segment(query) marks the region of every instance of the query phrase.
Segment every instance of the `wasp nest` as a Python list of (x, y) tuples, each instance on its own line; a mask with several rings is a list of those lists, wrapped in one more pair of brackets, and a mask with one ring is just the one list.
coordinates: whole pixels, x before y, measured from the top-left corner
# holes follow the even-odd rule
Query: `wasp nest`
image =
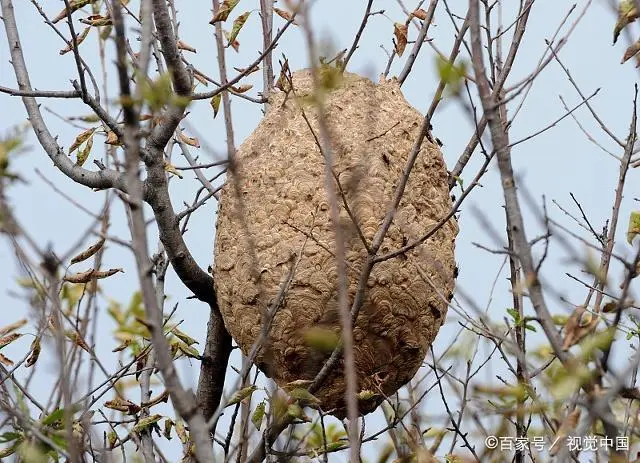
[[(245, 354), (251, 351), (272, 308), (278, 307), (270, 322), (269, 332), (255, 360), (260, 369), (282, 386), (297, 380), (312, 380), (325, 363), (340, 334), (337, 267), (335, 253), (335, 231), (330, 218), (331, 206), (325, 183), (325, 161), (318, 145), (321, 138), (316, 108), (312, 103), (313, 81), (310, 70), (293, 73), (293, 91), (276, 93), (263, 120), (237, 152), (237, 174), (224, 186), (218, 214), (214, 277), (219, 304), (227, 329)], [(325, 94), (324, 107), (333, 153), (333, 181), (338, 195), (340, 226), (345, 242), (350, 304), (354, 298), (367, 254), (363, 239), (370, 244), (387, 211), (424, 118), (406, 102), (395, 79), (377, 84), (360, 76), (344, 73), (337, 86)], [(444, 320), (454, 285), (454, 241), (458, 228), (453, 218), (421, 245), (405, 253), (375, 265), (368, 280), (366, 295), (353, 331), (360, 411), (365, 414), (375, 409), (380, 402), (410, 380), (417, 371)], [(378, 253), (382, 256), (420, 238), (450, 212), (447, 170), (437, 144), (425, 139), (392, 224)], [(345, 416), (343, 364), (341, 360), (316, 394), (322, 408), (339, 416)]]

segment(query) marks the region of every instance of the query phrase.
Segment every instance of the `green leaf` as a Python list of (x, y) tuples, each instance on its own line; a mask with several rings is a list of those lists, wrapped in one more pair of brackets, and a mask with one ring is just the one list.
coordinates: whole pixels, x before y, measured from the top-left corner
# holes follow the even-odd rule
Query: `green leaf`
[(140, 419), (136, 425), (132, 429), (132, 431), (138, 433), (145, 430), (149, 428), (162, 419), (162, 415), (158, 414), (153, 415)]
[(289, 394), (291, 397), (299, 401), (302, 406), (307, 406), (305, 405), (313, 406), (317, 406), (320, 404), (320, 400), (312, 394), (306, 389), (301, 388), (297, 388), (290, 391)]
[(62, 420), (62, 419), (64, 415), (64, 408), (58, 408), (53, 412), (46, 416), (41, 422), (42, 424), (46, 426), (50, 426), (54, 424), (58, 421)]
[(229, 35), (227, 47), (231, 46), (231, 45), (236, 39), (240, 31), (246, 22), (252, 12), (250, 11), (244, 13), (238, 17), (234, 20), (232, 29)]
[(630, 215), (629, 223), (626, 235), (627, 241), (630, 245), (634, 242), (633, 241), (636, 236), (640, 235), (640, 211), (633, 211)]
[(170, 418), (166, 418), (165, 422), (164, 423), (164, 429), (163, 433), (164, 437), (168, 440), (171, 440), (171, 431), (173, 427), (176, 424)]
[(23, 434), (18, 432), (6, 432), (0, 435), (0, 443), (5, 443), (10, 442), (23, 437)]
[(211, 107), (213, 108), (214, 114), (214, 118), (216, 117), (219, 111), (219, 109), (221, 101), (221, 94), (219, 93), (213, 97), (210, 101)]
[(253, 385), (243, 388), (238, 391), (236, 391), (230, 399), (226, 406), (229, 406), (240, 402), (251, 396), (254, 391), (257, 390), (257, 386)]
[(465, 78), (467, 66), (467, 62), (461, 61), (458, 65), (441, 56), (437, 56), (436, 61), (436, 66), (439, 78), (448, 88), (453, 95), (458, 94)]
[(635, 0), (624, 0), (620, 2), (618, 9), (618, 16), (617, 21), (614, 28), (613, 37), (613, 43), (615, 44), (621, 31), (629, 24), (636, 20), (639, 16), (636, 6)]
[(262, 400), (256, 407), (253, 413), (251, 418), (252, 422), (258, 431), (259, 431), (265, 414), (266, 406), (266, 402)]

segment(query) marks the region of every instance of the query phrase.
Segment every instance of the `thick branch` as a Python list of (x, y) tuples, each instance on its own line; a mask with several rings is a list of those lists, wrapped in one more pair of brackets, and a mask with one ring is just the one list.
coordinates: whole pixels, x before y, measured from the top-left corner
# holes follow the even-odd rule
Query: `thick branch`
[(11, 0), (1, 0), (3, 18), (13, 66), (20, 92), (23, 94), (22, 99), (35, 134), (40, 144), (56, 167), (75, 182), (91, 188), (104, 189), (114, 187), (126, 192), (125, 182), (122, 175), (114, 171), (106, 169), (94, 172), (75, 165), (70, 158), (66, 156), (48, 129), (40, 111), (39, 106), (34, 97), (28, 95), (33, 93), (21, 45), (13, 7)]

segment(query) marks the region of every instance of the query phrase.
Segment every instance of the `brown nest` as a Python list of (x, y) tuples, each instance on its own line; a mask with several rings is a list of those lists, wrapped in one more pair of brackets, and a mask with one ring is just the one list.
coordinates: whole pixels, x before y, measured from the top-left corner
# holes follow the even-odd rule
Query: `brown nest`
[[(273, 94), (267, 114), (237, 153), (237, 172), (224, 187), (218, 213), (214, 268), (215, 289), (227, 329), (246, 355), (260, 336), (262, 324), (291, 275), (284, 298), (273, 317), (269, 333), (255, 360), (260, 369), (282, 386), (297, 380), (312, 380), (325, 362), (340, 335), (334, 230), (330, 218), (330, 205), (325, 186), (324, 159), (317, 145), (319, 134), (317, 111), (311, 101), (313, 90), (311, 71), (305, 70), (293, 73), (293, 92)], [(423, 244), (402, 255), (375, 265), (368, 280), (366, 297), (354, 327), (355, 357), (359, 391), (366, 391), (359, 400), (360, 412), (367, 413), (414, 376), (443, 322), (454, 285), (454, 241), (459, 227), (452, 218)], [(367, 253), (360, 235), (370, 244), (382, 221), (420, 129), (423, 116), (406, 102), (395, 79), (377, 84), (359, 76), (345, 72), (339, 84), (325, 94), (324, 105), (333, 147), (333, 170), (345, 200), (339, 197), (340, 223), (346, 245), (350, 298), (352, 302)], [(388, 253), (423, 236), (448, 214), (451, 207), (446, 166), (438, 146), (425, 138), (399, 207), (378, 254)], [(340, 416), (345, 416), (343, 366), (341, 361), (316, 394), (323, 409)], [(344, 206), (346, 201), (356, 225)]]

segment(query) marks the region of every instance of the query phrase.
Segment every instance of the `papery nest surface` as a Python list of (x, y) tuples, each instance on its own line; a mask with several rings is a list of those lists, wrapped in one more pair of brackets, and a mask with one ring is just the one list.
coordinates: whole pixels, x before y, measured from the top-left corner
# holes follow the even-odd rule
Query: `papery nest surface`
[[(250, 353), (270, 310), (277, 306), (267, 335), (255, 360), (258, 367), (281, 386), (300, 380), (313, 380), (341, 336), (334, 232), (325, 178), (325, 159), (318, 145), (321, 137), (311, 71), (303, 70), (292, 74), (293, 89), (273, 94), (265, 117), (237, 151), (236, 174), (230, 174), (221, 194), (217, 220), (214, 266), (214, 280), (218, 301), (227, 329), (245, 354)], [(352, 304), (367, 254), (363, 239), (370, 244), (381, 225), (420, 130), (424, 116), (406, 102), (395, 79), (375, 84), (367, 78), (345, 72), (334, 89), (324, 91), (323, 104), (330, 136), (333, 165), (332, 181), (338, 196), (341, 234), (345, 241), (349, 297)], [(368, 280), (365, 299), (353, 330), (355, 360), (361, 413), (371, 412), (388, 396), (410, 380), (418, 370), (443, 321), (454, 286), (454, 241), (459, 227), (452, 218), (421, 245), (405, 253), (375, 265)], [(406, 190), (378, 254), (383, 256), (427, 234), (451, 209), (447, 170), (438, 146), (426, 136), (408, 180)], [(342, 418), (345, 414), (343, 364), (341, 360), (316, 394), (322, 409)]]

